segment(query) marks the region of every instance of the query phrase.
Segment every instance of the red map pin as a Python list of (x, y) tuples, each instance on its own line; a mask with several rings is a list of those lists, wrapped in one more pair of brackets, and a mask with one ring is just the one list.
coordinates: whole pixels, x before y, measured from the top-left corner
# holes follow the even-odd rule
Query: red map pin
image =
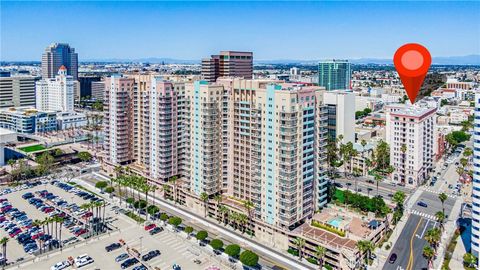
[(432, 61), (429, 51), (422, 45), (414, 43), (410, 43), (402, 46), (395, 52), (393, 60), (396, 69), (404, 86), (404, 87), (411, 102), (413, 104), (419, 92)]

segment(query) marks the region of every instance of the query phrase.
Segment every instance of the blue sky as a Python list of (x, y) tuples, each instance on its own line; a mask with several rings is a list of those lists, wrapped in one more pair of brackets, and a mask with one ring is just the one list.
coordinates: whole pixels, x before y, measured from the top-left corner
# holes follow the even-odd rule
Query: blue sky
[(480, 53), (480, 2), (277, 2), (110, 2), (104, 1), (72, 2), (6, 2), (2, 0), (0, 4), (1, 30), (0, 36), (1, 40), (0, 60), (40, 60), (44, 48), (51, 42), (68, 42), (78, 51), (80, 60), (90, 59), (163, 57), (196, 60), (222, 50), (242, 50), (253, 51), (256, 59), (266, 60), (281, 59), (299, 59), (312, 60), (330, 58), (391, 58), (397, 48), (406, 42), (417, 42), (426, 46), (433, 56), (456, 56)]

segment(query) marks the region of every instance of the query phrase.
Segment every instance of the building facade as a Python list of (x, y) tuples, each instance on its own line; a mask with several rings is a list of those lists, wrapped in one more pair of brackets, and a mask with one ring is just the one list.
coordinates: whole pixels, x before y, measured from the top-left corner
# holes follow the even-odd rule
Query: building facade
[(11, 108), (5, 109), (0, 110), (0, 128), (4, 128), (20, 133), (32, 134), (32, 133), (53, 131), (57, 129), (56, 112), (50, 111), (40, 111), (32, 107), (21, 107), (15, 108)]
[(7, 76), (5, 77), (0, 77), (0, 108), (19, 107), (31, 106), (35, 106), (35, 84), (36, 78), (32, 76)]
[[(473, 137), (474, 135), (473, 152), (473, 179), (472, 202), (472, 242), (471, 246), (472, 250), (472, 254), (478, 257), (480, 256), (480, 93), (475, 93), (475, 109), (474, 128)], [(480, 268), (480, 261), (479, 266)]]
[(328, 136), (333, 139), (338, 138), (341, 134), (343, 137), (343, 142), (355, 142), (355, 94), (349, 91), (336, 90), (338, 91), (328, 91), (324, 92), (323, 102), (327, 108), (328, 112)]
[(81, 73), (78, 79), (79, 83), (79, 87), (80, 86), (78, 90), (75, 94), (76, 99), (85, 98), (89, 97), (92, 98), (93, 97), (92, 88), (94, 82), (98, 82), (100, 81), (102, 77), (98, 75), (85, 74)]
[(253, 79), (253, 52), (222, 51), (221, 51), (219, 55), (213, 55), (209, 58), (202, 59), (202, 68), (201, 70), (202, 78), (207, 81), (212, 82), (216, 81), (217, 78), (222, 77), (241, 77), (247, 79)]
[(104, 102), (104, 149), (106, 153), (104, 161), (110, 164), (119, 165), (127, 164), (133, 162), (134, 158), (134, 121), (133, 96), (136, 88), (134, 79), (115, 75), (105, 79), (105, 92), (106, 102)]
[(103, 101), (104, 97), (105, 86), (105, 82), (103, 81), (95, 81), (91, 82), (91, 98), (99, 101)]
[(74, 110), (74, 100), (75, 82), (72, 76), (67, 75), (67, 70), (65, 66), (61, 66), (56, 77), (52, 79), (42, 79), (36, 83), (36, 105), (37, 109), (47, 111), (63, 111), (65, 112)]
[(42, 79), (54, 78), (58, 71), (61, 66), (65, 66), (67, 69), (67, 75), (72, 76), (74, 80), (78, 80), (78, 55), (75, 51), (75, 49), (64, 43), (53, 43), (46, 48), (42, 56)]
[(341, 90), (350, 89), (351, 73), (351, 66), (348, 60), (332, 60), (328, 61), (323, 61), (319, 63), (318, 70), (319, 81), (319, 86), (325, 87), (327, 91), (332, 90)]
[(387, 142), (390, 146), (390, 164), (396, 169), (392, 174), (392, 180), (398, 184), (416, 188), (428, 179), (430, 173), (433, 169), (433, 163), (436, 154), (435, 125), (436, 108), (430, 108), (410, 106), (403, 106), (387, 106), (386, 121), (386, 138)]

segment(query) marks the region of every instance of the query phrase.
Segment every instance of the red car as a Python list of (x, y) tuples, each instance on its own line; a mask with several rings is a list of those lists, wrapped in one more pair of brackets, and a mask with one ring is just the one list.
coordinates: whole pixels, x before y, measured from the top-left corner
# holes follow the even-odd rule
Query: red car
[(15, 231), (9, 234), (9, 236), (13, 238), (14, 237), (22, 232), (21, 229), (16, 229)]
[(45, 234), (42, 232), (38, 232), (40, 233), (37, 233), (30, 237), (34, 240), (35, 240), (39, 238), (41, 236)]
[(147, 231), (152, 229), (156, 227), (156, 225), (155, 224), (151, 224), (146, 226), (143, 228)]
[(55, 210), (54, 209), (54, 208), (49, 207), (49, 208), (44, 209), (44, 213), (49, 213)]
[(87, 230), (83, 229), (81, 229), (77, 231), (73, 234), (78, 237), (79, 236), (83, 234), (87, 233)]
[(83, 216), (82, 214), (82, 218), (84, 218), (85, 219), (90, 217), (94, 215), (93, 214), (92, 212), (89, 212), (85, 213)]

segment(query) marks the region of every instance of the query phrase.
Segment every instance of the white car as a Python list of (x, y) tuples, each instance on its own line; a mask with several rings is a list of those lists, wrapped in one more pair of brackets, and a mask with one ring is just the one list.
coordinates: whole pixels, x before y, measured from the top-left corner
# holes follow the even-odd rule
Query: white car
[(50, 269), (53, 270), (61, 270), (69, 267), (71, 265), (66, 261), (61, 261), (63, 262), (59, 262), (51, 267)]
[(94, 261), (91, 257), (86, 254), (84, 254), (79, 256), (75, 259), (75, 263), (76, 267), (81, 267), (89, 264), (94, 262)]

